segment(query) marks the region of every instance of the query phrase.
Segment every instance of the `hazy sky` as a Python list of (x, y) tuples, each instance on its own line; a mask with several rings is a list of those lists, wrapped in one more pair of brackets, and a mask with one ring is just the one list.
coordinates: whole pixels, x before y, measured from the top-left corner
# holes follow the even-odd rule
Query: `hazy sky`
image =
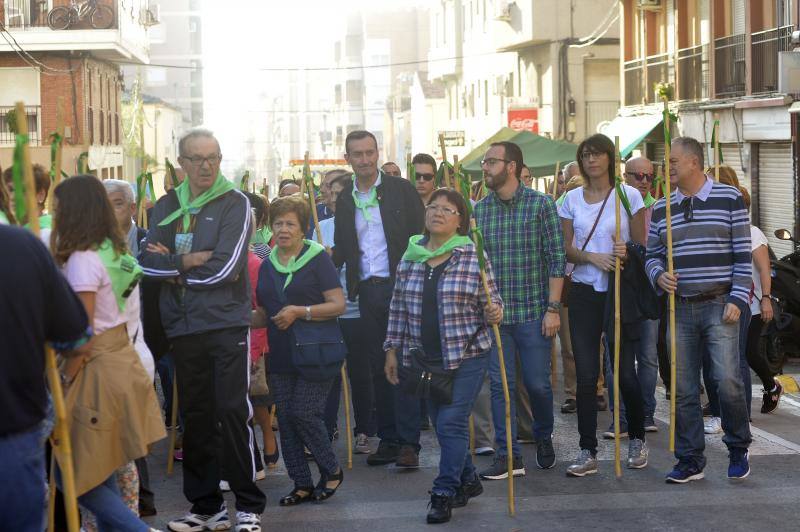
[(203, 3), (203, 32), (205, 125), (213, 129), (221, 138), (226, 159), (238, 157), (244, 133), (240, 124), (249, 118), (258, 105), (254, 100), (255, 94), (264, 88), (258, 86), (270, 77), (259, 74), (259, 68), (292, 68), (328, 66), (333, 59), (332, 38), (341, 32), (339, 28), (347, 14), (362, 9), (374, 9), (427, 4), (430, 0), (292, 0), (285, 2), (274, 0), (227, 0), (223, 2), (208, 0)]

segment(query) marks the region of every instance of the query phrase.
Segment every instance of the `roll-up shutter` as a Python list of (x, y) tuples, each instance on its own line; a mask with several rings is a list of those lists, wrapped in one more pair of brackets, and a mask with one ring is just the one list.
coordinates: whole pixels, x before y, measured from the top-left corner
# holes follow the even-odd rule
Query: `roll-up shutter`
[[(722, 144), (723, 164), (729, 166), (735, 170), (740, 184), (748, 189), (748, 192), (752, 193), (751, 179), (748, 167), (743, 169), (742, 158), (746, 151), (749, 153), (745, 145), (733, 144)], [(709, 162), (709, 166), (713, 168), (713, 159)]]
[(793, 232), (796, 212), (792, 148), (790, 143), (761, 143), (759, 149), (759, 200), (760, 220), (759, 227), (766, 235), (774, 252), (780, 257), (793, 252), (793, 243), (777, 239), (773, 234), (776, 229), (787, 229)]

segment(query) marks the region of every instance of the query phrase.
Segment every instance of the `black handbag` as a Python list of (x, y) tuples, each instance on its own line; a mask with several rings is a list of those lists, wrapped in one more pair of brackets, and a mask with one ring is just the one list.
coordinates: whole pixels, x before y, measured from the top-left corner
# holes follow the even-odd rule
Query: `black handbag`
[[(295, 320), (289, 330), (291, 338), (291, 350), (292, 362), (300, 376), (309, 381), (323, 382), (337, 376), (346, 357), (347, 349), (337, 319), (333, 318), (325, 321), (315, 321)], [(273, 284), (277, 292), (279, 301), (286, 306), (287, 301), (283, 288), (279, 285), (278, 276), (273, 276)]]
[(398, 366), (398, 373), (401, 389), (407, 394), (422, 399), (433, 399), (438, 403), (448, 405), (452, 403), (454, 377), (456, 370), (446, 370), (440, 367), (435, 367), (425, 362), (425, 355), (421, 348), (413, 348), (409, 350), (411, 361), (411, 366), (404, 366), (401, 362)]

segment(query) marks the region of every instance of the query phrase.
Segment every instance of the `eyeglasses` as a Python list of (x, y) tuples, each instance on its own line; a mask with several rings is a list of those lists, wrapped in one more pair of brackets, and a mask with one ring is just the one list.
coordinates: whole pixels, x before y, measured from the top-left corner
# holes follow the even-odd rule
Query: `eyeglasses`
[(207, 162), (210, 166), (214, 166), (221, 161), (221, 155), (217, 154), (206, 157), (201, 157), (197, 156), (191, 157), (181, 157), (192, 165), (197, 167), (201, 166)]
[(693, 205), (692, 196), (683, 200), (681, 204), (683, 211), (683, 216), (685, 221), (689, 222), (693, 221)]
[(484, 159), (480, 162), (481, 166), (492, 166), (499, 162), (509, 163), (513, 161), (504, 159), (494, 158), (486, 158), (488, 159)]
[(630, 176), (634, 178), (640, 182), (647, 179), (647, 182), (652, 183), (656, 176), (652, 173), (636, 172), (625, 172), (625, 175)]
[(454, 216), (461, 214), (457, 210), (451, 209), (451, 208), (435, 204), (430, 204), (425, 207), (427, 213), (437, 213), (446, 214)]
[(435, 174), (429, 173), (416, 173), (416, 179), (417, 181), (422, 180), (427, 182), (431, 181), (435, 178)]
[(605, 155), (605, 152), (587, 150), (582, 152), (580, 156), (582, 160), (589, 160), (593, 158), (599, 158), (603, 155)]

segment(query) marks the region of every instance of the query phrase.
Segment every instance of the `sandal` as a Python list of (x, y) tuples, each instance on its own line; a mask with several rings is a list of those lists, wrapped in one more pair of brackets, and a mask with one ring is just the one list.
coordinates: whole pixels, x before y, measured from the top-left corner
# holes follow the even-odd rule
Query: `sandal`
[[(343, 470), (340, 466), (339, 472), (335, 475), (330, 475), (324, 472), (322, 473), (321, 478), (314, 491), (313, 496), (315, 501), (320, 502), (332, 497), (341, 485), (343, 481)], [(339, 481), (335, 488), (328, 488), (327, 483), (331, 481)]]
[(264, 453), (263, 458), (264, 463), (268, 469), (273, 469), (277, 467), (277, 463), (280, 457), (280, 451), (276, 444), (276, 449), (274, 453), (270, 454)]
[(292, 506), (313, 500), (314, 488), (312, 487), (295, 487), (289, 494), (280, 499), (279, 504), (281, 506)]

